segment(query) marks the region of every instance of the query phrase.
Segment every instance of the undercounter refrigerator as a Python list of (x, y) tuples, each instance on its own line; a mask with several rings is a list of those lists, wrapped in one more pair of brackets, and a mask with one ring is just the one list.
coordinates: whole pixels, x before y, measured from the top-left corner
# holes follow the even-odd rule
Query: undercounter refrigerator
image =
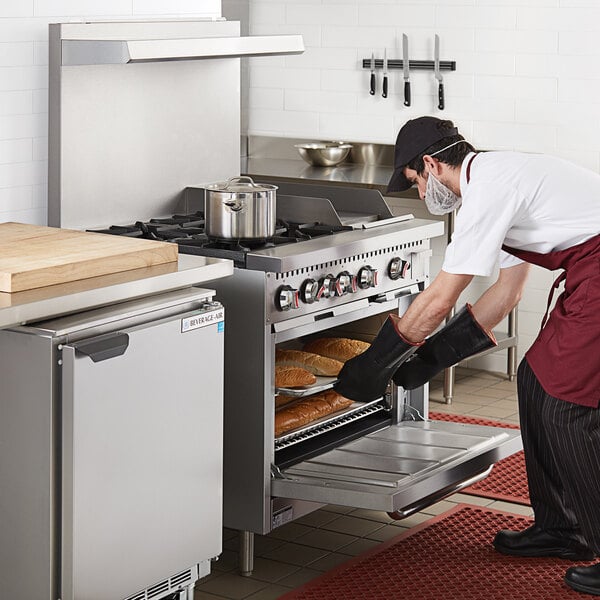
[(187, 287), (0, 331), (0, 597), (13, 600), (117, 600), (192, 599), (194, 581), (210, 572), (210, 559), (221, 554), (224, 310), (210, 289)]

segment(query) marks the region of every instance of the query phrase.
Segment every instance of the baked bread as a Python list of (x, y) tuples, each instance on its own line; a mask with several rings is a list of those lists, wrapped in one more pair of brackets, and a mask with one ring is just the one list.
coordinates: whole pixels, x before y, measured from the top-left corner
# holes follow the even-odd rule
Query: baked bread
[(277, 437), (289, 431), (306, 425), (318, 419), (331, 414), (348, 407), (354, 402), (342, 396), (333, 390), (327, 390), (323, 392), (303, 398), (288, 407), (284, 407), (275, 412), (275, 436)]
[(315, 375), (324, 376), (337, 376), (343, 365), (342, 362), (316, 354), (297, 350), (277, 349), (275, 358), (276, 366), (291, 366), (304, 368)]
[(280, 394), (279, 394), (275, 396), (275, 409), (277, 410), (282, 407), (296, 400), (298, 400), (298, 397), (294, 396), (288, 396)]
[(317, 380), (315, 375), (304, 368), (292, 366), (275, 365), (275, 388), (289, 388), (306, 386), (315, 384)]
[(355, 357), (365, 351), (370, 345), (369, 343), (359, 340), (348, 338), (331, 337), (333, 338), (317, 338), (307, 343), (304, 347), (304, 351), (313, 353), (343, 362)]

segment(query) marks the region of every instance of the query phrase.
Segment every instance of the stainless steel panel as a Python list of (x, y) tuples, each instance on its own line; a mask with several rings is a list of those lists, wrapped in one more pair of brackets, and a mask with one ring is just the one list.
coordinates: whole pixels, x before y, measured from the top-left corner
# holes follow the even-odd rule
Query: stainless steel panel
[(283, 478), (275, 478), (272, 483), (272, 491), (275, 496), (310, 501), (336, 504), (391, 512), (401, 510), (475, 475), (483, 471), (495, 462), (522, 448), (519, 430), (432, 421), (417, 422), (404, 421), (363, 437), (324, 454), (298, 464), (283, 471)]
[(201, 35), (237, 36), (239, 31), (239, 23), (213, 22), (196, 23), (195, 28), (185, 21), (168, 23), (125, 24), (79, 24), (75, 28), (66, 23), (50, 27), (49, 225), (77, 228), (97, 227), (166, 215), (175, 213), (186, 185), (207, 183), (237, 175), (240, 167), (240, 58), (188, 61), (115, 65), (61, 66), (60, 46), (63, 39), (116, 39), (126, 39), (143, 34), (149, 37), (190, 37), (189, 30), (194, 29)]
[[(314, 139), (310, 140), (301, 138), (279, 137), (255, 135), (249, 135), (248, 140), (248, 156), (258, 159), (277, 159), (296, 162), (300, 165), (304, 164), (300, 157), (295, 145), (298, 144), (314, 142)], [(386, 145), (345, 140), (353, 145), (349, 158), (338, 167), (346, 167), (350, 163), (366, 163), (388, 167), (390, 171), (390, 177), (393, 169), (394, 157), (394, 144)], [(322, 169), (314, 169), (317, 174)]]
[(278, 185), (280, 194), (328, 198), (339, 213), (373, 214), (382, 219), (393, 216), (382, 194), (377, 189), (349, 188), (340, 186), (319, 184), (314, 182), (306, 183), (295, 183), (280, 181), (274, 184)]
[(391, 311), (402, 316), (417, 294), (406, 294), (393, 299), (380, 302), (369, 302), (365, 300), (341, 306), (347, 306), (353, 309), (352, 311), (332, 311), (331, 317), (315, 319), (313, 314), (275, 323), (272, 326), (275, 333), (275, 338), (278, 343), (298, 338), (307, 335), (313, 334), (318, 330), (340, 326), (345, 324), (352, 320), (358, 320)]
[(58, 597), (55, 578), (55, 572), (54, 519), (58, 500), (52, 491), (58, 476), (55, 469), (57, 456), (53, 440), (56, 424), (55, 416), (57, 408), (53, 401), (53, 389), (55, 385), (52, 368), (55, 357), (50, 339), (0, 330), (0, 473), (0, 597), (13, 600), (54, 600)]
[[(334, 450), (309, 461), (309, 466), (314, 463), (328, 466), (333, 475), (337, 472), (338, 467), (345, 468), (351, 467), (354, 471), (355, 475), (349, 478), (351, 482), (363, 480), (359, 474), (364, 470), (369, 471), (379, 470), (389, 474), (393, 474), (396, 480), (396, 487), (398, 482), (407, 477), (411, 477), (415, 473), (423, 473), (434, 468), (433, 461), (416, 460), (406, 457), (393, 457), (380, 453), (376, 455), (355, 452), (351, 449), (342, 448), (338, 450)], [(286, 474), (296, 474), (301, 475), (305, 471), (310, 471), (310, 466), (306, 469), (301, 465), (300, 466), (286, 470)]]
[(265, 533), (271, 530), (270, 495), (270, 466), (272, 461), (274, 421), (274, 380), (273, 376), (274, 346), (269, 327), (265, 323), (265, 273), (236, 269), (234, 277), (211, 282), (211, 287), (216, 287), (219, 298), (227, 308), (227, 319), (225, 331), (225, 400), (224, 455), (224, 525), (229, 528)]
[[(65, 345), (62, 351), (63, 453), (62, 600), (111, 600), (128, 596), (154, 582), (171, 576), (186, 566), (219, 554), (221, 550), (222, 497), (222, 435), (223, 335), (215, 324), (182, 333), (181, 319), (184, 315), (123, 330), (129, 337), (129, 346), (123, 355), (98, 362), (78, 353), (73, 345)], [(122, 558), (127, 556), (127, 569)]]
[(410, 456), (415, 459), (437, 462), (447, 461), (458, 457), (463, 449), (444, 446), (439, 446), (410, 442), (382, 443), (382, 440), (391, 429), (393, 430), (397, 428), (389, 428), (382, 432), (381, 436), (374, 435), (356, 441), (352, 451), (367, 454), (378, 454), (382, 452), (389, 456), (394, 456), (401, 457)]

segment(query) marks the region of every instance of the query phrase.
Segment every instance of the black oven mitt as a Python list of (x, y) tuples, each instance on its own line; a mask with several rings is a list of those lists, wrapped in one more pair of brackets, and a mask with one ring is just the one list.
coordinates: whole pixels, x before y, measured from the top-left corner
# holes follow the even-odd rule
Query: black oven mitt
[(409, 342), (403, 338), (397, 329), (398, 316), (390, 315), (379, 331), (376, 337), (368, 349), (359, 355), (347, 361), (339, 374), (337, 382), (334, 386), (334, 390), (343, 396), (354, 401), (365, 402), (376, 400), (382, 397), (392, 376), (399, 366), (411, 356), (420, 345)]
[(481, 327), (472, 314), (470, 304), (466, 304), (462, 309), (455, 314), (441, 330), (425, 340), (410, 360), (401, 365), (394, 375), (393, 382), (407, 390), (411, 390), (421, 386), (442, 370), (455, 364), (486, 349), (496, 346), (497, 342), (492, 332)]

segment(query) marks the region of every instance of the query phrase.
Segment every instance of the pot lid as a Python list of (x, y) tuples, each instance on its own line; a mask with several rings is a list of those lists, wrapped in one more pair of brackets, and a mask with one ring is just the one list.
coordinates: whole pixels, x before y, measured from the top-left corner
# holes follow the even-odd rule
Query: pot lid
[(231, 178), (225, 182), (219, 182), (207, 185), (205, 189), (213, 191), (232, 193), (250, 193), (274, 191), (277, 189), (277, 186), (268, 184), (259, 183), (255, 183), (251, 177), (245, 176)]

